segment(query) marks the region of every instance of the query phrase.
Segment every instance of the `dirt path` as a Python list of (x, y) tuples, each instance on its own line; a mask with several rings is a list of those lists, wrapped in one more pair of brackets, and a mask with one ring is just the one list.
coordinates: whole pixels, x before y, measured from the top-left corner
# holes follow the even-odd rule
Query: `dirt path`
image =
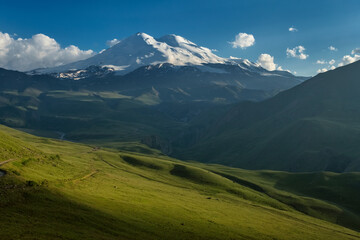
[(91, 173), (84, 176), (78, 179), (73, 180), (74, 183), (77, 183), (78, 182), (86, 179), (93, 176), (94, 175), (100, 171), (98, 170), (96, 170), (92, 172)]
[(0, 161), (0, 166), (1, 166), (9, 162), (16, 160), (17, 159), (8, 159), (8, 160), (1, 162)]
[[(12, 161), (17, 160), (15, 159), (8, 159), (8, 160), (1, 162), (0, 161), (0, 166), (1, 166)], [(6, 173), (7, 172), (0, 169), (0, 177), (4, 176)]]

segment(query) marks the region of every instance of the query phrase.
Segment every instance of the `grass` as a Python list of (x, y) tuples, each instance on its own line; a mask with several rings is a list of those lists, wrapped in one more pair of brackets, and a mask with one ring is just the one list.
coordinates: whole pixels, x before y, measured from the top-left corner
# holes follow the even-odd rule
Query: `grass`
[(356, 197), (359, 193), (360, 185), (360, 173), (341, 173), (343, 174), (328, 172), (306, 173), (292, 173), (266, 170), (258, 171), (252, 171), (234, 168), (230, 168), (219, 165), (203, 165), (202, 167), (240, 183), (262, 192), (273, 198), (309, 215), (359, 230), (360, 220), (360, 211), (358, 198)]
[[(312, 217), (298, 211), (292, 206), (249, 185), (229, 179), (224, 173), (236, 177), (243, 174), (242, 170), (219, 166), (184, 162), (161, 155), (158, 151), (147, 150), (142, 153), (101, 148), (80, 144), (37, 137), (1, 126), (0, 133), (17, 146), (16, 160), (1, 167), (8, 172), (6, 176), (0, 178), (0, 205), (1, 209), (0, 226), (0, 236), (5, 239), (360, 239), (360, 233), (335, 224)], [(259, 172), (247, 171), (246, 180), (257, 185), (261, 182), (269, 188), (275, 188), (275, 178)], [(302, 199), (294, 193), (301, 190), (291, 186), (281, 187), (295, 198)], [(319, 204), (326, 206), (324, 201), (311, 198)], [(7, 149), (8, 145), (0, 145), (2, 153)], [(1, 155), (4, 159), (10, 155)]]

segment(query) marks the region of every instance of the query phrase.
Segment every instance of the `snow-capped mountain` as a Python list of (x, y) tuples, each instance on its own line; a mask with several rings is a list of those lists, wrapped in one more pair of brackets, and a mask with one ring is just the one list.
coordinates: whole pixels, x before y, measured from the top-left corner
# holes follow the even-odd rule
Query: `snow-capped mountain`
[(78, 87), (83, 89), (90, 88), (94, 90), (118, 90), (131, 95), (136, 94), (144, 94), (155, 89), (164, 101), (186, 101), (190, 100), (203, 101), (222, 101), (233, 102), (241, 100), (261, 100), (271, 96), (278, 92), (292, 87), (302, 82), (305, 78), (297, 77), (286, 71), (269, 71), (263, 68), (258, 64), (245, 59), (231, 57), (227, 58), (219, 57), (209, 49), (198, 45), (180, 36), (174, 35), (166, 35), (157, 39), (145, 33), (137, 33), (121, 41), (117, 44), (88, 59), (53, 68), (33, 70), (30, 74), (49, 74), (61, 79), (79, 80)]
[[(87, 59), (53, 68), (39, 69), (34, 70), (28, 73), (35, 74), (51, 74), (59, 78), (68, 78), (77, 80), (93, 76), (100, 76), (114, 71), (118, 75), (124, 75), (142, 66), (155, 65), (166, 63), (176, 66), (192, 66), (196, 67), (202, 71), (213, 72), (220, 71), (205, 65), (212, 64), (218, 64), (235, 65), (240, 68), (250, 72), (255, 72), (261, 74), (277, 74), (274, 72), (270, 72), (264, 69), (258, 64), (245, 59), (232, 57), (228, 58), (223, 58), (216, 55), (208, 48), (200, 46), (180, 36), (172, 34), (161, 37), (157, 39), (145, 33), (138, 33), (122, 40), (117, 44), (105, 50), (94, 56)], [(93, 70), (98, 68), (98, 72)]]
[(121, 41), (117, 44), (109, 48), (94, 56), (84, 60), (52, 68), (34, 70), (33, 73), (38, 73), (42, 74), (47, 73), (62, 73), (70, 71), (74, 72), (75, 70), (80, 71), (92, 66), (102, 66), (117, 72), (122, 75), (125, 74), (142, 66), (151, 65), (155, 65), (161, 63), (169, 63), (176, 66), (193, 65), (201, 65), (205, 63), (226, 63), (228, 60), (215, 55), (210, 49), (196, 45), (196, 44), (180, 36), (174, 35), (167, 35), (157, 39), (145, 33), (138, 33)]

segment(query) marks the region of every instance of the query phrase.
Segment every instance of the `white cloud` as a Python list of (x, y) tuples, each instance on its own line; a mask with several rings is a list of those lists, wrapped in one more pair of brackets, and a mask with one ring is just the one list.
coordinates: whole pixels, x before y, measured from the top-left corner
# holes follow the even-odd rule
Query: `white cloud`
[(240, 33), (235, 36), (235, 41), (229, 43), (233, 45), (232, 46), (233, 48), (237, 48), (239, 47), (243, 49), (247, 48), (248, 47), (253, 46), (255, 43), (255, 39), (253, 35), (251, 34), (244, 33)]
[(299, 30), (294, 27), (290, 27), (288, 30), (291, 32), (297, 32)]
[(321, 65), (328, 63), (324, 60), (317, 60), (316, 64), (323, 64)]
[(344, 66), (348, 64), (352, 63), (358, 60), (360, 60), (360, 55), (355, 54), (354, 56), (349, 55), (345, 55), (342, 59), (342, 60), (338, 65), (338, 67)]
[(274, 57), (268, 54), (264, 53), (265, 54), (261, 54), (258, 58), (258, 60), (257, 62), (260, 66), (269, 71), (273, 71), (279, 69), (277, 70), (282, 70), (282, 68), (277, 66), (278, 65), (274, 63)]
[(308, 55), (304, 53), (306, 49), (302, 46), (300, 46), (302, 45), (298, 46), (292, 49), (287, 48), (286, 53), (288, 57), (292, 57), (302, 59), (300, 60), (304, 60), (307, 59), (309, 55)]
[(216, 49), (211, 49), (212, 52), (218, 52), (218, 50)]
[[(352, 63), (356, 61), (360, 60), (360, 55), (356, 53), (360, 53), (360, 48), (357, 48), (351, 51), (351, 55), (344, 55), (337, 67), (341, 67)], [(325, 72), (329, 70), (333, 70), (336, 69), (335, 65), (334, 65), (336, 61), (333, 59), (328, 62), (327, 62), (323, 60), (318, 60), (317, 63), (320, 64), (324, 64), (328, 63), (329, 64), (328, 69), (326, 68), (318, 69), (318, 71), (316, 72), (320, 73)]]
[(355, 55), (356, 54), (360, 54), (360, 48), (355, 48), (357, 49), (353, 49), (351, 53), (351, 54)]
[(107, 44), (110, 48), (111, 47), (119, 43), (121, 41), (115, 38), (111, 40), (108, 40), (106, 43), (106, 46)]
[(335, 60), (333, 59), (328, 62), (331, 66), (332, 65), (335, 63)]
[(321, 68), (323, 69), (319, 69), (318, 68), (317, 73), (323, 73), (329, 71), (325, 68)]
[(326, 64), (333, 65), (335, 62), (335, 60), (333, 59), (328, 62), (324, 60), (318, 60), (317, 59), (316, 64), (321, 64), (322, 65)]
[(318, 73), (322, 73), (326, 72), (330, 70), (334, 70), (336, 67), (333, 65), (331, 66), (327, 69), (327, 68), (318, 69), (317, 72)]
[(274, 57), (268, 54), (264, 53), (258, 57), (257, 64), (258, 64), (265, 69), (269, 71), (273, 71), (275, 70), (282, 71), (286, 71), (291, 73), (296, 74), (296, 72), (291, 72), (290, 70), (284, 69), (280, 66), (278, 64), (274, 63)]
[(330, 46), (327, 48), (331, 51), (337, 51), (338, 49), (333, 46)]
[(13, 70), (26, 71), (39, 68), (53, 67), (88, 58), (95, 53), (91, 50), (84, 51), (73, 45), (63, 48), (54, 39), (42, 34), (33, 35), (32, 38), (26, 39), (18, 38), (16, 39), (12, 37), (7, 33), (0, 32), (0, 67)]

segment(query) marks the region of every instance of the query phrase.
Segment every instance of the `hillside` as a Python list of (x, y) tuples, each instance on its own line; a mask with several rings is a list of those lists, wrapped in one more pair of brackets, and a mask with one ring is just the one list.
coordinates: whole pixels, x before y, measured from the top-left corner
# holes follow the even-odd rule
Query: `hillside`
[[(319, 75), (289, 90), (285, 91), (270, 99), (259, 103), (242, 103), (234, 105), (227, 113), (219, 115), (204, 130), (202, 136), (195, 145), (189, 147), (187, 152), (179, 151), (178, 156), (210, 162), (214, 162), (251, 169), (272, 169), (290, 171), (330, 171), (337, 172), (360, 171), (360, 152), (356, 143), (360, 141), (360, 104), (360, 97), (359, 93), (360, 85), (360, 61)], [(200, 121), (193, 124), (193, 129), (197, 127), (204, 128), (204, 123)], [(206, 120), (206, 115), (201, 117)]]
[[(11, 142), (18, 142), (18, 146), (24, 150), (23, 155), (16, 154), (16, 159), (0, 167), (8, 173), (0, 178), (0, 189), (2, 214), (0, 219), (1, 236), (7, 239), (25, 239), (35, 237), (39, 239), (186, 239), (315, 239), (360, 239), (359, 233), (331, 223), (337, 223), (359, 230), (359, 206), (353, 201), (339, 201), (326, 194), (316, 195), (311, 189), (307, 192), (296, 184), (298, 177), (306, 181), (313, 182), (317, 175), (303, 177), (289, 173), (248, 171), (221, 166), (182, 162), (165, 156), (151, 149), (145, 154), (122, 152), (63, 141), (41, 138), (0, 126), (0, 132)], [(331, 184), (342, 183), (339, 179), (347, 178), (355, 185), (344, 185), (343, 189), (333, 188), (332, 193), (348, 197), (356, 196), (358, 191), (359, 174), (334, 176), (324, 175), (331, 180)], [(1, 152), (14, 150), (6, 145), (0, 145)], [(318, 187), (328, 188), (323, 181)], [(33, 149), (33, 153), (29, 155), (27, 148)], [(1, 162), (9, 156), (2, 155)]]
[[(150, 67), (141, 67), (125, 76), (109, 75), (92, 77), (80, 80), (64, 79), (59, 79), (49, 75), (29, 75), (19, 72), (0, 69), (0, 123), (13, 127), (28, 129), (37, 134), (54, 137), (60, 132), (65, 134), (67, 139), (79, 141), (89, 141), (98, 140), (109, 143), (124, 141), (141, 141), (145, 136), (154, 135), (167, 141), (182, 132), (185, 127), (186, 123), (204, 111), (215, 106), (224, 106), (228, 103), (246, 100), (252, 100), (256, 101), (268, 98), (282, 89), (275, 87), (270, 83), (277, 83), (286, 88), (293, 86), (292, 75), (287, 74), (281, 77), (271, 76), (263, 76), (256, 74), (248, 75), (239, 65), (231, 65), (227, 66), (229, 74), (204, 72), (194, 67), (163, 64)], [(245, 88), (239, 83), (239, 78), (251, 88)], [(220, 70), (225, 66), (215, 65)], [(296, 83), (303, 79), (299, 78)]]

